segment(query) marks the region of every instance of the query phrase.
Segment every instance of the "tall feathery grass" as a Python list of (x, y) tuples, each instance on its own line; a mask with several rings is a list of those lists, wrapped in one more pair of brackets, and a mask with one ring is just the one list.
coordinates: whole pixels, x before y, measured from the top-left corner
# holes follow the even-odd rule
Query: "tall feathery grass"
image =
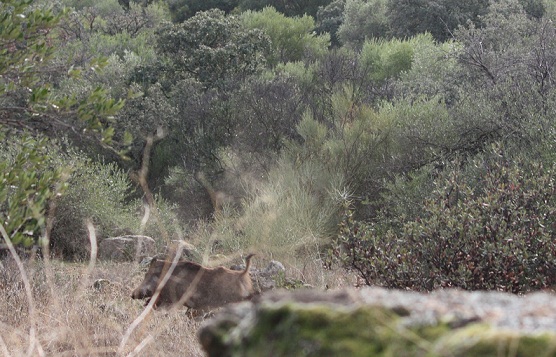
[(265, 181), (254, 182), (244, 182), (245, 190), (250, 193), (243, 201), (240, 209), (228, 206), (215, 216), (213, 221), (198, 225), (191, 234), (193, 240), (200, 248), (213, 253), (244, 255), (253, 252), (257, 253), (256, 262), (261, 265), (271, 260), (277, 260), (283, 263), (290, 274), (315, 286), (330, 285), (326, 276), (331, 273), (323, 270), (322, 255), (337, 229), (343, 197), (343, 181), (341, 176), (332, 174), (323, 170), (322, 166), (308, 162), (297, 168), (291, 160), (283, 159), (278, 162), (276, 167), (269, 172)]
[[(77, 263), (67, 263), (46, 259), (34, 259), (21, 261), (15, 252), (1, 262), (0, 273), (0, 350), (4, 356), (95, 356), (99, 355), (160, 356), (180, 355), (203, 356), (196, 334), (201, 322), (186, 316), (184, 309), (171, 311), (148, 311), (143, 319), (137, 319), (145, 309), (142, 302), (130, 299), (132, 289), (139, 285), (144, 275), (144, 270), (136, 263), (96, 262), (95, 251), (93, 243), (89, 264)], [(135, 328), (129, 329), (136, 320)]]

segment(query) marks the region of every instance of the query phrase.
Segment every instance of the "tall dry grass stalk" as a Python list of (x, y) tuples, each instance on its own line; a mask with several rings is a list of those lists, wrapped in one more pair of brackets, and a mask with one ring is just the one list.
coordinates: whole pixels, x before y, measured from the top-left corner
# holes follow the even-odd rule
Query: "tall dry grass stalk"
[(316, 287), (337, 286), (336, 273), (323, 269), (322, 254), (336, 232), (345, 190), (345, 182), (340, 174), (326, 172), (320, 165), (308, 163), (301, 165), (283, 157), (269, 172), (265, 180), (253, 180), (250, 176), (240, 177), (246, 181), (241, 184), (250, 195), (243, 200), (241, 209), (235, 210), (231, 207), (224, 206), (221, 214), (215, 216), (213, 221), (198, 225), (191, 235), (196, 245), (202, 249), (230, 256), (239, 253), (243, 255), (253, 252), (257, 252), (256, 267), (264, 268), (270, 260), (277, 260), (285, 265), (288, 276), (300, 279)]
[[(93, 253), (88, 264), (38, 260), (21, 261), (14, 253), (10, 258), (4, 260), (0, 272), (0, 351), (3, 356), (166, 356), (176, 355), (203, 356), (196, 335), (200, 322), (187, 317), (184, 309), (173, 311), (152, 311), (152, 304), (144, 308), (141, 302), (130, 299), (131, 291), (143, 278), (144, 272), (136, 263), (118, 263), (96, 262)], [(50, 268), (52, 275), (52, 283), (47, 282), (45, 273)], [(94, 230), (89, 226), (91, 239), (94, 243)]]
[[(185, 310), (153, 311), (152, 307), (156, 297), (144, 308), (142, 302), (131, 300), (131, 291), (141, 282), (145, 271), (136, 263), (97, 262), (97, 239), (95, 230), (91, 222), (87, 222), (90, 250), (89, 264), (63, 262), (50, 259), (48, 244), (55, 208), (53, 204), (43, 239), (43, 258), (21, 261), (3, 226), (0, 225), (0, 232), (10, 252), (10, 259), (4, 259), (0, 265), (0, 352), (6, 356), (171, 356), (179, 355), (203, 356), (196, 334), (200, 323), (186, 315)], [(150, 219), (155, 220), (155, 224), (160, 224), (156, 212), (155, 201), (146, 183), (150, 151), (156, 136), (148, 138), (142, 166), (136, 177), (147, 198), (147, 205), (141, 221), (141, 231)], [(180, 255), (178, 250), (175, 262)]]

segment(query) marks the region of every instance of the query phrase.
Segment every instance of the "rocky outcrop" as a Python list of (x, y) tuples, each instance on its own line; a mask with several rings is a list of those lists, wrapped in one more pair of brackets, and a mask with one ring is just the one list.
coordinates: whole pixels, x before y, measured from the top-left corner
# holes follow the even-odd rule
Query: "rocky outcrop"
[(126, 235), (124, 236), (114, 237), (105, 239), (100, 242), (98, 250), (98, 258), (102, 260), (121, 261), (140, 261), (145, 257), (154, 255), (156, 252), (155, 242), (153, 238), (147, 236), (137, 235)]
[[(278, 261), (273, 260), (263, 269), (251, 268), (250, 273), (253, 282), (253, 286), (257, 295), (268, 291), (277, 289), (279, 288), (294, 289), (302, 287), (310, 287), (302, 281), (290, 277), (286, 277), (286, 270), (283, 264)], [(243, 270), (245, 266), (244, 264), (230, 266), (232, 270)]]
[(321, 292), (306, 289), (292, 292), (276, 291), (264, 294), (256, 301), (231, 305), (206, 322), (199, 332), (200, 341), (209, 356), (462, 356), (556, 356), (556, 294), (541, 292), (520, 296), (497, 292), (471, 292), (452, 289), (425, 293), (391, 290), (376, 287), (332, 292)]

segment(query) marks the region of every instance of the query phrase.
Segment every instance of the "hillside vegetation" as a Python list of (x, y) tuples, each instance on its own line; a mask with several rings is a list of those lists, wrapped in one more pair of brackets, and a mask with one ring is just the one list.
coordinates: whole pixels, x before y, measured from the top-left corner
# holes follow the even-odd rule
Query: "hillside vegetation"
[[(293, 276), (320, 288), (355, 283), (426, 291), (442, 287), (499, 290), (520, 293), (550, 288), (556, 285), (556, 87), (556, 2), (552, 0), (431, 1), (379, 0), (323, 0), (301, 1), (247, 0), (97, 0), (12, 0), (0, 2), (0, 262), (15, 255), (49, 260), (83, 267), (93, 252), (91, 242), (128, 233), (153, 236), (161, 253), (172, 240), (184, 240), (196, 247), (204, 258), (226, 256), (230, 262), (255, 251), (260, 266), (273, 259), (281, 261)], [(0, 334), (0, 349), (11, 344)], [(125, 324), (116, 328), (120, 338)]]

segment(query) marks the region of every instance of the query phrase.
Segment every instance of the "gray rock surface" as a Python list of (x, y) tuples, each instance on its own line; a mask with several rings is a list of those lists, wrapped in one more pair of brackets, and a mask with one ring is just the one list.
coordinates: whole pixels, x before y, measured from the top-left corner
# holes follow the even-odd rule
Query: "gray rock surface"
[(124, 236), (106, 238), (100, 242), (98, 250), (98, 258), (102, 260), (109, 260), (122, 262), (125, 261), (140, 261), (145, 257), (154, 255), (156, 252), (155, 242), (153, 238), (147, 236), (137, 235), (126, 235)]
[(539, 292), (521, 296), (498, 292), (472, 292), (454, 289), (439, 290), (429, 293), (420, 293), (369, 287), (357, 290), (353, 289), (325, 292), (307, 289), (292, 291), (272, 291), (264, 294), (253, 301), (228, 306), (205, 323), (199, 334), (200, 341), (209, 356), (398, 356), (556, 356), (556, 294), (548, 292)]

